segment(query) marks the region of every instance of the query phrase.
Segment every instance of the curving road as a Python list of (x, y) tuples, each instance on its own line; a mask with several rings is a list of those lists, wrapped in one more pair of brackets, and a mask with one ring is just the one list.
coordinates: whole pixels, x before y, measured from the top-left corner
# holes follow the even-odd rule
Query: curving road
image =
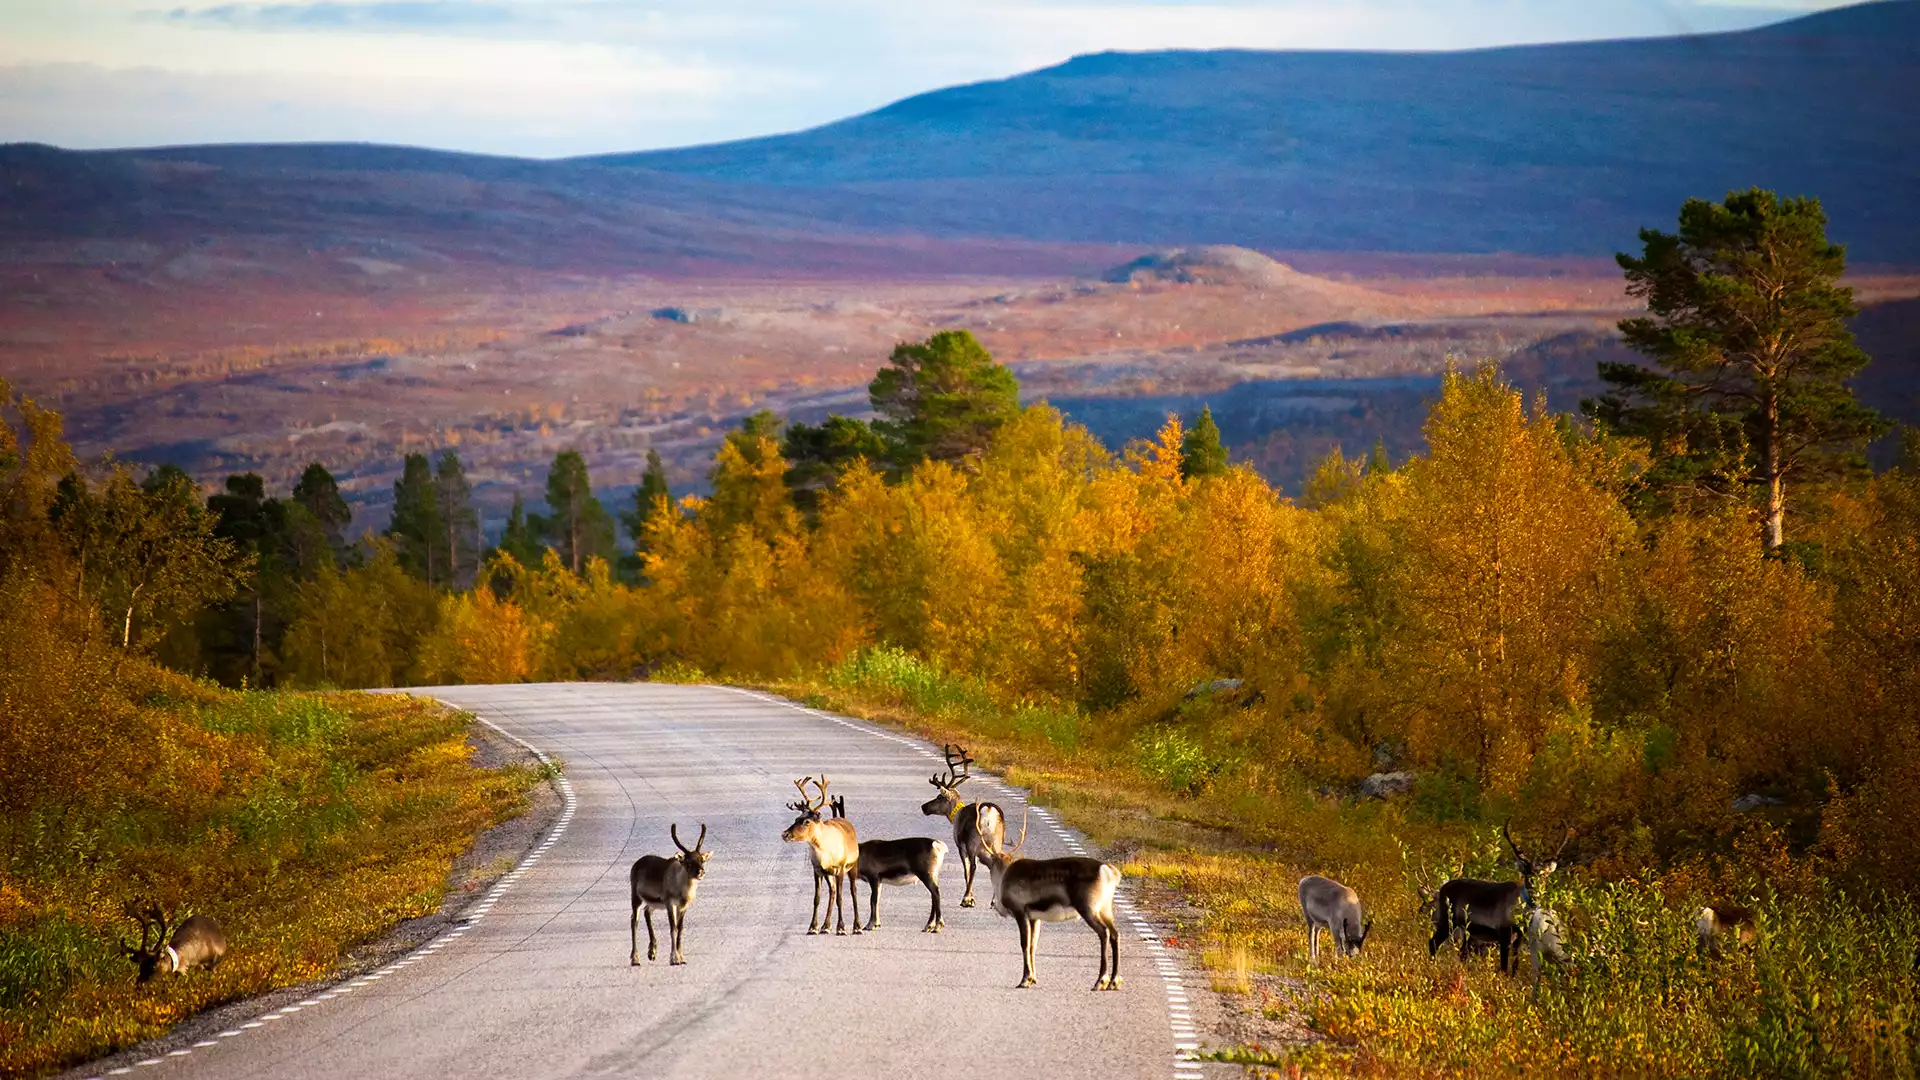
[[(962, 909), (960, 863), (950, 852), (942, 877), (946, 932), (921, 934), (928, 898), (919, 886), (882, 889), (882, 927), (866, 936), (807, 937), (811, 877), (804, 846), (781, 843), (796, 776), (827, 772), (863, 837), (950, 836), (944, 820), (918, 814), (940, 759), (936, 749), (889, 731), (736, 689), (651, 684), (555, 684), (440, 688), (421, 691), (468, 710), (536, 750), (564, 759), (566, 809), (537, 851), (447, 933), (392, 965), (188, 1045), (124, 1064), (106, 1075), (219, 1078), (502, 1077), (885, 1077), (986, 1071), (1032, 1078), (1196, 1077), (1227, 1069), (1183, 1059), (1195, 1045), (1187, 985), (1200, 985), (1129, 906), (1123, 920), (1123, 992), (1091, 993), (1098, 939), (1077, 922), (1046, 927), (1039, 940), (1039, 988), (1014, 991), (1021, 968), (1015, 927), (989, 909), (990, 880), (981, 872), (978, 908)], [(675, 820), (688, 840), (705, 821), (714, 855), (686, 927), (686, 967), (665, 964), (628, 965), (627, 868), (639, 854), (672, 852), (666, 829)], [(1080, 850), (1080, 840), (1035, 810), (1027, 853), (1040, 857)], [(1000, 802), (1018, 822), (1024, 794), (978, 774), (964, 792)]]

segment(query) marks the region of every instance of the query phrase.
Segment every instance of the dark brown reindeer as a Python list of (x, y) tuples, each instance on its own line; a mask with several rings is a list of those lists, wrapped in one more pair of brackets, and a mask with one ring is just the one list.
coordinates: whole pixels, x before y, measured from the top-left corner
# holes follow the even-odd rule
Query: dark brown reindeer
[(1524, 903), (1532, 910), (1533, 882), (1552, 873), (1572, 831), (1552, 857), (1539, 861), (1524, 854), (1514, 843), (1506, 825), (1501, 831), (1514, 855), (1515, 865), (1523, 880), (1499, 882), (1470, 878), (1454, 878), (1434, 890), (1423, 879), (1417, 887), (1422, 899), (1420, 910), (1432, 916), (1434, 932), (1429, 942), (1430, 957), (1457, 932), (1461, 934), (1460, 958), (1464, 961), (1476, 942), (1490, 942), (1499, 949), (1499, 969), (1510, 974), (1517, 974), (1519, 958), (1517, 947), (1524, 932), (1515, 917), (1515, 908)]
[(931, 895), (931, 910), (922, 932), (937, 933), (944, 929), (938, 875), (944, 861), (946, 845), (937, 839), (922, 837), (861, 841), (855, 875), (858, 882), (868, 883), (870, 891), (867, 931), (878, 928), (878, 902), (881, 884), (900, 886), (920, 881)]
[(970, 778), (970, 766), (973, 762), (963, 747), (948, 744), (943, 747), (947, 763), (945, 776), (935, 775), (929, 781), (938, 791), (938, 796), (922, 805), (922, 814), (945, 816), (952, 824), (955, 847), (961, 860), (965, 887), (960, 907), (975, 907), (973, 887), (978, 865), (987, 853), (1000, 850), (1004, 843), (1006, 823), (1002, 809), (992, 802), (966, 803), (958, 797), (957, 789)]
[(1121, 875), (1117, 867), (1088, 857), (1025, 859), (1019, 853), (1026, 841), (1026, 821), (1024, 817), (1019, 842), (1010, 850), (992, 850), (980, 859), (990, 872), (993, 886), (992, 906), (1000, 915), (1014, 918), (1019, 926), (1023, 956), (1023, 976), (1016, 989), (1036, 985), (1035, 966), (1038, 927), (1041, 922), (1058, 922), (1079, 917), (1101, 938), (1101, 962), (1093, 990), (1117, 990), (1121, 987), (1118, 952), (1119, 933), (1114, 918), (1114, 897)]
[(641, 964), (637, 943), (637, 928), (643, 910), (649, 934), (648, 961), (657, 959), (657, 941), (651, 915), (657, 907), (666, 911), (670, 941), (670, 966), (685, 964), (682, 948), (686, 911), (694, 901), (698, 884), (711, 853), (702, 849), (708, 828), (703, 822), (695, 845), (690, 850), (678, 840), (676, 824), (670, 825), (670, 836), (681, 854), (671, 857), (648, 855), (637, 859), (630, 870), (630, 890), (632, 906), (630, 925), (631, 952), (630, 964)]
[(815, 782), (811, 776), (794, 781), (803, 799), (787, 805), (800, 815), (782, 834), (784, 841), (808, 844), (814, 871), (814, 897), (808, 935), (825, 933), (827, 921), (819, 912), (822, 887), (829, 882), (827, 917), (835, 920), (835, 935), (846, 935), (844, 886), (853, 898), (853, 935), (862, 933), (858, 910), (857, 881), (848, 881), (857, 869), (860, 848), (854, 826), (844, 818), (824, 818), (821, 811), (828, 806), (828, 779), (823, 775), (817, 783), (818, 798), (808, 796), (807, 785)]
[(227, 952), (227, 941), (218, 923), (210, 916), (195, 914), (184, 919), (169, 933), (169, 918), (157, 904), (148, 904), (138, 910), (129, 903), (124, 912), (139, 922), (142, 935), (139, 949), (122, 940), (120, 950), (138, 966), (138, 982), (145, 983), (159, 973), (183, 974), (194, 967), (215, 968)]

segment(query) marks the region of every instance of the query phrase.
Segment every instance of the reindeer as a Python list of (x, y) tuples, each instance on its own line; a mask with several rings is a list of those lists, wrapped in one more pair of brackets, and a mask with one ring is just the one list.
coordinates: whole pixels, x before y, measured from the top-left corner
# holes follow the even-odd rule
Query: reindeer
[(631, 964), (637, 966), (641, 963), (637, 945), (637, 927), (643, 910), (649, 934), (648, 961), (657, 958), (657, 941), (651, 916), (656, 907), (665, 909), (671, 941), (670, 965), (676, 966), (685, 964), (682, 947), (686, 911), (694, 901), (698, 884), (711, 853), (702, 849), (708, 828), (703, 822), (695, 845), (691, 850), (678, 840), (676, 824), (670, 824), (670, 835), (680, 854), (674, 857), (641, 856), (630, 869), (631, 918), (630, 922)]
[(922, 814), (945, 816), (952, 823), (955, 846), (961, 860), (965, 885), (960, 907), (975, 907), (973, 887), (978, 865), (988, 853), (999, 850), (1004, 843), (1005, 819), (1001, 808), (991, 802), (969, 804), (958, 798), (957, 789), (970, 778), (970, 766), (973, 762), (963, 747), (948, 744), (943, 747), (947, 763), (946, 776), (936, 774), (929, 781), (938, 791), (937, 796), (921, 806)]
[(1334, 880), (1318, 875), (1309, 875), (1300, 881), (1298, 889), (1299, 900), (1309, 932), (1309, 963), (1317, 962), (1318, 937), (1322, 927), (1327, 930), (1339, 955), (1350, 956), (1360, 952), (1371, 929), (1371, 920), (1362, 921), (1363, 911), (1357, 894), (1350, 888)]
[[(1704, 906), (1695, 918), (1696, 946), (1701, 958), (1721, 956), (1723, 942), (1738, 945), (1746, 945), (1755, 940), (1758, 922), (1757, 913), (1750, 908), (1724, 902)], [(1916, 967), (1920, 969), (1920, 951), (1916, 951)]]
[(179, 975), (195, 967), (216, 968), (227, 952), (227, 941), (219, 924), (211, 916), (196, 914), (185, 918), (168, 934), (168, 917), (158, 904), (149, 904), (138, 910), (131, 903), (124, 909), (127, 916), (139, 922), (142, 934), (140, 947), (136, 949), (123, 939), (120, 943), (120, 951), (138, 966), (137, 982), (145, 983), (159, 973), (168, 972)]
[(861, 849), (853, 825), (844, 818), (823, 819), (822, 810), (828, 806), (828, 780), (823, 774), (817, 783), (818, 799), (808, 796), (807, 783), (816, 783), (811, 776), (794, 781), (802, 796), (799, 802), (787, 804), (800, 815), (783, 833), (783, 841), (808, 843), (814, 870), (814, 899), (808, 934), (825, 933), (826, 920), (819, 916), (822, 885), (831, 879), (827, 916), (836, 920), (834, 935), (843, 936), (847, 933), (842, 887), (847, 886), (853, 902), (853, 935), (862, 933), (858, 908), (857, 883), (847, 881), (857, 870)]
[(946, 845), (940, 840), (922, 837), (912, 837), (896, 840), (873, 840), (860, 842), (855, 884), (849, 887), (857, 892), (858, 882), (866, 882), (870, 888), (869, 916), (865, 929), (878, 929), (878, 902), (881, 884), (905, 885), (917, 880), (929, 890), (932, 902), (930, 913), (922, 932), (937, 933), (944, 929), (938, 875), (944, 860)]
[(1476, 942), (1490, 941), (1498, 947), (1500, 970), (1506, 971), (1511, 959), (1517, 971), (1517, 958), (1513, 946), (1517, 931), (1512, 912), (1521, 897), (1522, 885), (1518, 882), (1498, 882), (1469, 878), (1452, 878), (1436, 889), (1422, 876), (1415, 884), (1421, 897), (1420, 912), (1431, 915), (1434, 931), (1429, 941), (1430, 958), (1457, 932), (1462, 934), (1459, 957), (1464, 962)]
[[(1118, 947), (1119, 935), (1113, 916), (1115, 890), (1122, 875), (1117, 867), (1088, 857), (1025, 859), (1019, 854), (1026, 840), (1026, 819), (1024, 814), (1020, 839), (1011, 850), (991, 849), (980, 860), (990, 871), (993, 887), (992, 908), (1004, 917), (1013, 917), (1019, 926), (1023, 955), (1023, 976), (1016, 988), (1036, 986), (1035, 959), (1039, 923), (1082, 918), (1102, 940), (1100, 968), (1093, 990), (1120, 990)], [(1112, 957), (1109, 975), (1108, 956)]]
[(1515, 868), (1522, 876), (1521, 900), (1525, 914), (1524, 934), (1528, 945), (1533, 982), (1530, 997), (1537, 1003), (1544, 958), (1558, 964), (1565, 961), (1562, 929), (1555, 913), (1540, 907), (1534, 886), (1535, 880), (1552, 874), (1574, 831), (1568, 828), (1559, 846), (1551, 857), (1543, 861), (1527, 856), (1514, 842), (1507, 822), (1502, 825), (1502, 835), (1514, 857)]

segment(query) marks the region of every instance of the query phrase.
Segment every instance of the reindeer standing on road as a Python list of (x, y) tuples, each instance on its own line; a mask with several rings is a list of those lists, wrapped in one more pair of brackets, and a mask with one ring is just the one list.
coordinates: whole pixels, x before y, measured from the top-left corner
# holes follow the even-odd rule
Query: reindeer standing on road
[(960, 799), (956, 790), (970, 778), (970, 766), (973, 762), (963, 747), (948, 744), (943, 747), (946, 756), (947, 770), (944, 776), (936, 774), (928, 781), (937, 788), (938, 796), (922, 805), (922, 814), (945, 816), (952, 823), (955, 846), (961, 861), (965, 887), (960, 907), (975, 907), (973, 887), (978, 865), (987, 854), (999, 850), (1005, 842), (1005, 819), (1001, 808), (992, 802), (969, 804)]
[[(860, 853), (856, 832), (852, 823), (844, 818), (824, 818), (822, 812), (829, 804), (827, 779), (823, 774), (817, 782), (810, 776), (794, 781), (802, 796), (799, 802), (787, 804), (800, 815), (782, 834), (784, 841), (808, 844), (814, 871), (814, 897), (808, 935), (826, 932), (827, 919), (821, 917), (819, 910), (822, 887), (829, 882), (827, 917), (835, 920), (835, 935), (847, 934), (842, 887), (853, 896), (853, 935), (862, 933), (858, 908), (857, 881), (848, 880), (857, 870)], [(817, 783), (818, 798), (807, 795), (808, 783)]]
[(1018, 922), (1023, 953), (1023, 976), (1016, 988), (1034, 987), (1038, 927), (1041, 922), (1060, 922), (1079, 916), (1101, 939), (1101, 962), (1093, 990), (1119, 990), (1121, 985), (1118, 954), (1119, 934), (1114, 917), (1114, 898), (1121, 874), (1117, 867), (1088, 857), (1025, 859), (1019, 854), (1026, 840), (1026, 821), (1024, 817), (1019, 841), (1012, 849), (991, 851), (980, 860), (989, 868), (993, 886), (992, 908)]
[(678, 840), (676, 824), (670, 825), (670, 835), (680, 854), (674, 857), (643, 856), (634, 863), (630, 871), (631, 918), (630, 923), (631, 965), (641, 963), (637, 943), (637, 928), (643, 910), (649, 934), (648, 961), (657, 957), (657, 941), (651, 915), (656, 908), (665, 909), (670, 937), (670, 965), (684, 965), (682, 945), (686, 910), (694, 902), (697, 886), (712, 852), (702, 851), (707, 828), (703, 822), (695, 845), (690, 850)]

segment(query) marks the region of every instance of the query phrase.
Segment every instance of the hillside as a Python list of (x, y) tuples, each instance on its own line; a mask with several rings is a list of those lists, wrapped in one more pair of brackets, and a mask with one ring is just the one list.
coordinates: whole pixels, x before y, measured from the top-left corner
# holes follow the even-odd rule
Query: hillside
[[(1919, 260), (1920, 127), (1910, 103), (1920, 99), (1920, 2), (1882, 2), (1841, 9), (1757, 30), (1706, 36), (1433, 53), (1207, 51), (1090, 55), (1020, 77), (936, 91), (808, 132), (714, 146), (594, 159), (601, 163), (784, 188), (786, 201), (842, 223), (1055, 239), (1239, 244), (1269, 249), (1575, 252), (1612, 251), (1630, 244), (1638, 226), (1669, 223), (1680, 200), (1756, 184), (1821, 196), (1859, 259)], [(812, 201), (849, 190), (866, 198), (830, 206)]]

